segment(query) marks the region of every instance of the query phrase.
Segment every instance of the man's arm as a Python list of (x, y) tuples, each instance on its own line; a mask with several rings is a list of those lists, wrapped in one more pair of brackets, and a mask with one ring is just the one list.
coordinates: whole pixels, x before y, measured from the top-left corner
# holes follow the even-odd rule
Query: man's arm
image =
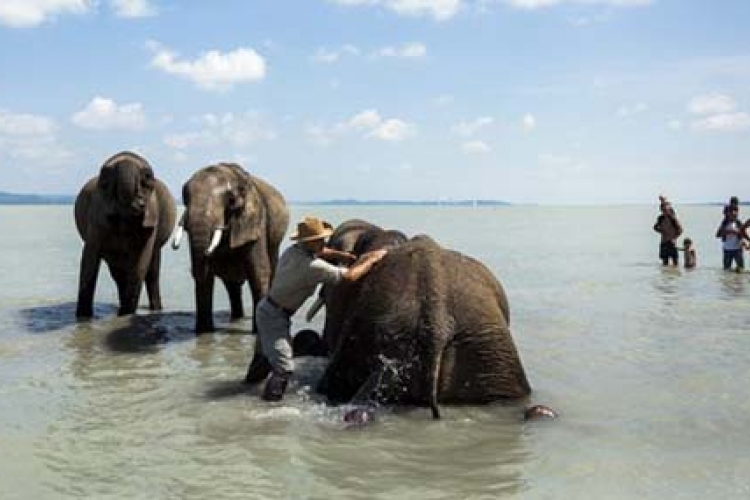
[(329, 262), (340, 264), (350, 264), (356, 261), (357, 259), (356, 255), (348, 252), (342, 251), (327, 247), (323, 247), (322, 251), (317, 255), (319, 257)]
[(387, 254), (387, 250), (381, 249), (382, 250), (377, 250), (363, 254), (357, 262), (345, 270), (342, 276), (345, 280), (352, 282), (357, 281), (368, 273), (376, 263), (380, 261)]

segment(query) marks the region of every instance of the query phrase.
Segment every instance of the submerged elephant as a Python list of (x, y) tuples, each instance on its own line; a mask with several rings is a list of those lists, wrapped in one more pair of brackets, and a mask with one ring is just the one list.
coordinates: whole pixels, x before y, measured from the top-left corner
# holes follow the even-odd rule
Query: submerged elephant
[(191, 270), (195, 285), (196, 317), (195, 329), (197, 333), (214, 332), (213, 309), (213, 292), (215, 276), (222, 280), (229, 296), (232, 319), (244, 317), (242, 286), (245, 281), (249, 282), (254, 308), (267, 292), (278, 260), (279, 247), (288, 227), (289, 213), (283, 196), (271, 185), (245, 171), (241, 166), (231, 163), (221, 163), (200, 169), (185, 183), (183, 190), (184, 214), (175, 233), (174, 249), (179, 247), (183, 229), (187, 232), (190, 240)]
[(175, 201), (165, 185), (155, 177), (152, 168), (144, 158), (132, 152), (121, 152), (108, 159), (101, 168), (98, 176), (91, 179), (85, 184), (75, 200), (75, 220), (77, 229), (84, 243), (80, 267), (80, 275), (76, 314), (80, 318), (90, 318), (93, 314), (93, 301), (101, 259), (105, 261), (117, 286), (120, 305), (118, 315), (132, 314), (136, 310), (142, 286), (145, 281), (151, 309), (157, 310), (162, 308), (159, 284), (161, 248), (169, 238), (175, 223)]
[(384, 403), (426, 405), (432, 408), (433, 417), (439, 418), (438, 403), (475, 404), (527, 396), (531, 390), (510, 332), (507, 298), (501, 284), (483, 264), (457, 252), (444, 249), (428, 237), (420, 236), (391, 249), (386, 257), (360, 282), (338, 285), (328, 299), (326, 327), (335, 347), (318, 389), (334, 402), (344, 402), (368, 396)]

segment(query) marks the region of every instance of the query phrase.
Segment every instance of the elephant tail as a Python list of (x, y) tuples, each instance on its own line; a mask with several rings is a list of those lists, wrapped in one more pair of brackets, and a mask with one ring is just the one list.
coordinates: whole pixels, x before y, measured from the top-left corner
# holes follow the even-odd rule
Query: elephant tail
[(441, 419), (438, 403), (438, 389), (440, 377), (440, 369), (442, 361), (442, 348), (435, 353), (433, 357), (433, 363), (430, 368), (430, 372), (428, 376), (428, 381), (430, 385), (430, 389), (429, 402), (433, 419)]

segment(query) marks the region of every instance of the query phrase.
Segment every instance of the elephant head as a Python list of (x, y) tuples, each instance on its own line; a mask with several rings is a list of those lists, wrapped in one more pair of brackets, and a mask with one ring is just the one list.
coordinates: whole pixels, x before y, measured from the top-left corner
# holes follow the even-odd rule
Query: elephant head
[[(188, 231), (194, 260), (202, 260), (213, 255), (218, 249), (231, 250), (257, 240), (261, 235), (265, 213), (254, 180), (243, 168), (236, 164), (222, 163), (199, 170), (183, 185), (183, 201), (186, 208), (178, 232), (183, 228)], [(174, 247), (179, 246), (179, 237), (175, 237)]]
[(135, 218), (142, 218), (143, 227), (154, 227), (158, 221), (158, 202), (154, 194), (156, 182), (152, 167), (144, 158), (134, 153), (125, 151), (117, 154), (109, 158), (100, 169), (97, 186), (101, 196), (105, 203), (105, 215), (109, 217), (116, 216)]
[[(335, 249), (351, 253), (359, 257), (366, 252), (383, 248), (392, 248), (401, 244), (408, 240), (407, 236), (399, 230), (387, 230), (366, 221), (356, 219), (352, 219), (344, 222), (337, 227), (328, 242), (328, 246)], [(323, 331), (323, 337), (330, 353), (333, 351), (338, 339), (337, 333), (340, 329), (339, 320), (344, 317), (342, 313), (348, 305), (346, 298), (350, 296), (348, 283), (343, 282), (334, 286), (328, 285), (322, 286), (317, 300), (311, 307), (307, 314), (309, 322), (324, 304), (327, 309), (326, 319)]]

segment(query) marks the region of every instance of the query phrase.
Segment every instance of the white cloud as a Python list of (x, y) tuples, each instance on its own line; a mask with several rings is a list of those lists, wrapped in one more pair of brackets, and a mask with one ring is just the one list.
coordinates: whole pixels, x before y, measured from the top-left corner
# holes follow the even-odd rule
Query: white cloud
[[(387, 58), (416, 59), (425, 57), (427, 53), (427, 49), (425, 45), (421, 43), (415, 42), (406, 44), (399, 46), (386, 46), (372, 51), (369, 56), (373, 58)], [(336, 48), (319, 47), (311, 58), (314, 63), (321, 64), (334, 64), (340, 62), (346, 57), (358, 57), (363, 56), (362, 51), (356, 46), (349, 44)]]
[(353, 134), (359, 134), (365, 138), (371, 138), (388, 142), (399, 142), (407, 139), (413, 135), (415, 131), (414, 126), (398, 118), (383, 118), (377, 110), (372, 109), (361, 112), (346, 120), (329, 127), (319, 124), (308, 126), (306, 131), (309, 138), (314, 142), (321, 145), (327, 145), (342, 137)]
[(707, 116), (692, 122), (692, 126), (695, 130), (723, 132), (733, 132), (742, 131), (750, 129), (750, 114), (743, 112), (738, 112), (734, 113), (723, 113)]
[(399, 142), (408, 138), (412, 133), (412, 127), (404, 121), (397, 119), (389, 119), (381, 122), (369, 133), (369, 136), (383, 141), (392, 142)]
[(736, 103), (732, 97), (722, 94), (715, 93), (713, 94), (693, 97), (688, 104), (688, 111), (693, 114), (705, 115), (725, 113), (733, 112), (736, 108)]
[(667, 124), (668, 128), (671, 130), (677, 131), (682, 129), (683, 127), (683, 123), (679, 120), (675, 119), (671, 119)]
[(23, 136), (46, 135), (52, 134), (56, 131), (57, 127), (55, 123), (52, 119), (42, 116), (27, 114), (13, 114), (0, 109), (0, 134), (12, 136)]
[(53, 119), (43, 116), (27, 114), (17, 114), (0, 109), (0, 159), (6, 157), (14, 161), (32, 161), (39, 164), (50, 165), (58, 164), (72, 157), (71, 153), (60, 144), (56, 136), (58, 127)]
[(531, 10), (565, 4), (598, 4), (608, 6), (624, 7), (650, 5), (655, 0), (501, 0), (505, 3), (513, 7)]
[(469, 154), (483, 154), (488, 153), (492, 150), (485, 142), (478, 140), (473, 140), (462, 143), (462, 150)]
[(85, 107), (84, 109), (73, 114), (71, 118), (73, 123), (82, 128), (96, 130), (110, 130), (114, 129), (135, 130), (140, 130), (144, 128), (146, 124), (146, 118), (140, 103), (134, 103), (118, 105), (114, 100), (98, 96), (92, 99)]
[(172, 51), (165, 49), (154, 43), (149, 43), (149, 47), (157, 52), (151, 61), (152, 65), (168, 73), (190, 80), (201, 88), (208, 90), (228, 90), (237, 84), (258, 81), (264, 79), (266, 72), (266, 64), (264, 59), (251, 48), (239, 48), (233, 51), (224, 53), (214, 50), (203, 53), (195, 60), (180, 60)]
[(321, 64), (333, 64), (338, 62), (345, 56), (356, 56), (360, 55), (360, 51), (356, 46), (347, 44), (337, 49), (331, 49), (323, 47), (317, 49), (315, 54), (311, 58), (313, 62)]
[(157, 9), (147, 0), (111, 0), (111, 3), (116, 15), (119, 17), (130, 18), (138, 18), (154, 16), (157, 14)]
[(421, 43), (410, 43), (397, 47), (384, 47), (376, 51), (374, 55), (377, 57), (382, 57), (401, 58), (408, 59), (421, 58), (426, 56), (427, 50), (425, 45)]
[(347, 6), (360, 6), (364, 5), (381, 6), (395, 12), (399, 15), (417, 17), (431, 17), (436, 20), (441, 21), (451, 18), (457, 14), (463, 4), (463, 0), (329, 0), (330, 2)]
[(31, 27), (36, 26), (59, 14), (70, 13), (79, 14), (87, 12), (92, 4), (92, 0), (2, 0), (0, 3), (0, 23), (12, 27)]
[(482, 129), (486, 128), (494, 123), (494, 118), (489, 116), (483, 116), (467, 122), (461, 122), (452, 126), (451, 129), (452, 133), (464, 137), (472, 137)]
[(644, 103), (640, 102), (633, 105), (624, 105), (620, 107), (617, 111), (617, 116), (624, 118), (626, 118), (637, 115), (643, 113), (648, 110), (648, 106)]
[(525, 114), (522, 118), (521, 123), (521, 127), (525, 132), (529, 132), (533, 131), (536, 127), (537, 123), (535, 116), (531, 114)]
[(179, 150), (200, 147), (208, 147), (228, 144), (234, 147), (245, 147), (255, 143), (274, 140), (278, 136), (275, 130), (256, 112), (249, 112), (239, 115), (233, 113), (215, 114), (206, 114), (199, 117), (194, 120), (198, 126), (198, 130), (175, 133), (170, 134), (164, 137), (164, 143), (171, 148)]
[(348, 122), (348, 126), (352, 128), (361, 130), (364, 129), (376, 129), (382, 121), (380, 114), (375, 110), (366, 110), (352, 117)]

